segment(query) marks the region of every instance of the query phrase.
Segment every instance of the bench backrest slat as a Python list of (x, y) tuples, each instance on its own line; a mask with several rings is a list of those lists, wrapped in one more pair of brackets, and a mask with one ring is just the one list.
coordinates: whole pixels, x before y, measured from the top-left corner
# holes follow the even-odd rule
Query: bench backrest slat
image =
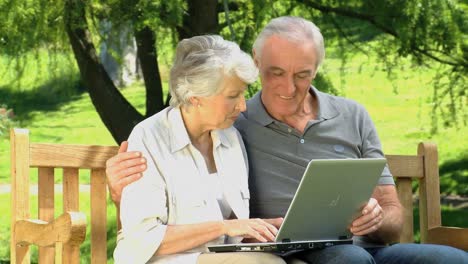
[(387, 161), (391, 172), (394, 177), (403, 178), (420, 178), (424, 177), (424, 165), (422, 156), (410, 155), (386, 155)]
[[(63, 212), (72, 211), (80, 211), (79, 202), (79, 168), (63, 168), (63, 181), (62, 185), (63, 189)], [(73, 245), (68, 245), (63, 245), (63, 250), (62, 254), (63, 258), (63, 263), (69, 263), (78, 264), (80, 257), (79, 246)]]
[(98, 169), (101, 168), (105, 168), (105, 164), (106, 160), (115, 155), (118, 148), (114, 146), (75, 145), (53, 144), (36, 143), (30, 145), (30, 166), (33, 167), (56, 167), (54, 168), (68, 167), (84, 169), (86, 168), (90, 169), (94, 168)]
[(404, 223), (402, 233), (400, 236), (400, 243), (410, 243), (414, 241), (413, 215), (413, 207), (412, 178), (397, 178), (396, 181), (397, 189), (398, 193), (398, 197), (403, 207), (403, 221)]
[(105, 169), (93, 169), (91, 172), (91, 263), (106, 263), (107, 259), (107, 214), (106, 189), (107, 191)]
[[(47, 222), (51, 222), (54, 218), (54, 214), (55, 210), (54, 205), (55, 200), (54, 181), (54, 169), (46, 167), (40, 167), (38, 170), (38, 204), (39, 202), (38, 218)], [(53, 263), (54, 259), (54, 248), (48, 247), (39, 247), (39, 263)]]

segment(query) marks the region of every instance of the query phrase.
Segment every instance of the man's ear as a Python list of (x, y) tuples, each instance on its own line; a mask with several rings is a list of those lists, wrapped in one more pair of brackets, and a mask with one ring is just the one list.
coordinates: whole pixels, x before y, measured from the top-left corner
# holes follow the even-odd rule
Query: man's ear
[(313, 73), (312, 79), (313, 81), (316, 77), (318, 71), (318, 67), (317, 65)]
[(252, 53), (254, 62), (257, 68), (259, 67), (259, 59), (257, 55), (257, 54), (254, 49), (252, 49)]

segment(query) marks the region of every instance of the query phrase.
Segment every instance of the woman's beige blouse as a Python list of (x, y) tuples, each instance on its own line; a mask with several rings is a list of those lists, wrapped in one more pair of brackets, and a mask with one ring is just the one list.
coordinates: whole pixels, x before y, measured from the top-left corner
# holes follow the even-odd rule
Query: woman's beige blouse
[[(222, 237), (187, 252), (165, 256), (153, 256), (164, 237), (167, 225), (188, 224), (212, 221), (223, 220), (215, 193), (212, 189), (204, 159), (200, 153), (191, 143), (183, 122), (179, 108), (168, 107), (162, 111), (146, 119), (134, 127), (129, 139), (129, 151), (140, 151), (147, 160), (148, 167), (141, 179), (125, 187), (122, 194), (120, 218), (122, 223), (122, 228), (114, 254), (115, 263), (196, 263), (199, 254), (207, 251), (207, 245), (237, 242), (241, 240)], [(213, 143), (214, 157), (218, 174), (221, 179), (224, 195), (237, 218), (249, 218), (249, 208), (248, 171), (247, 159), (241, 137), (235, 127), (221, 130), (215, 130), (211, 132)]]

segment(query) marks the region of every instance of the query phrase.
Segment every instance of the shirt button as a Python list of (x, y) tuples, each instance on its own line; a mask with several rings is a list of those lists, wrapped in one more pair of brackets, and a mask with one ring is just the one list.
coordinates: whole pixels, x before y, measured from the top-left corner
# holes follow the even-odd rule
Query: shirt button
[(290, 128), (288, 128), (288, 132), (291, 133), (292, 129)]
[(300, 143), (304, 144), (303, 143), (306, 141), (304, 139), (300, 139)]

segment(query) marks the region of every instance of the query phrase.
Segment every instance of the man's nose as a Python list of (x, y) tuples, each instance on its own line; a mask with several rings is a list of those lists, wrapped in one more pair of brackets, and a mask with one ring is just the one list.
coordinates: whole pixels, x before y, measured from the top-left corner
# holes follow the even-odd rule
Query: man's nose
[(290, 76), (292, 77), (287, 77), (286, 84), (286, 89), (285, 91), (287, 96), (291, 96), (294, 95), (296, 88), (294, 77)]

